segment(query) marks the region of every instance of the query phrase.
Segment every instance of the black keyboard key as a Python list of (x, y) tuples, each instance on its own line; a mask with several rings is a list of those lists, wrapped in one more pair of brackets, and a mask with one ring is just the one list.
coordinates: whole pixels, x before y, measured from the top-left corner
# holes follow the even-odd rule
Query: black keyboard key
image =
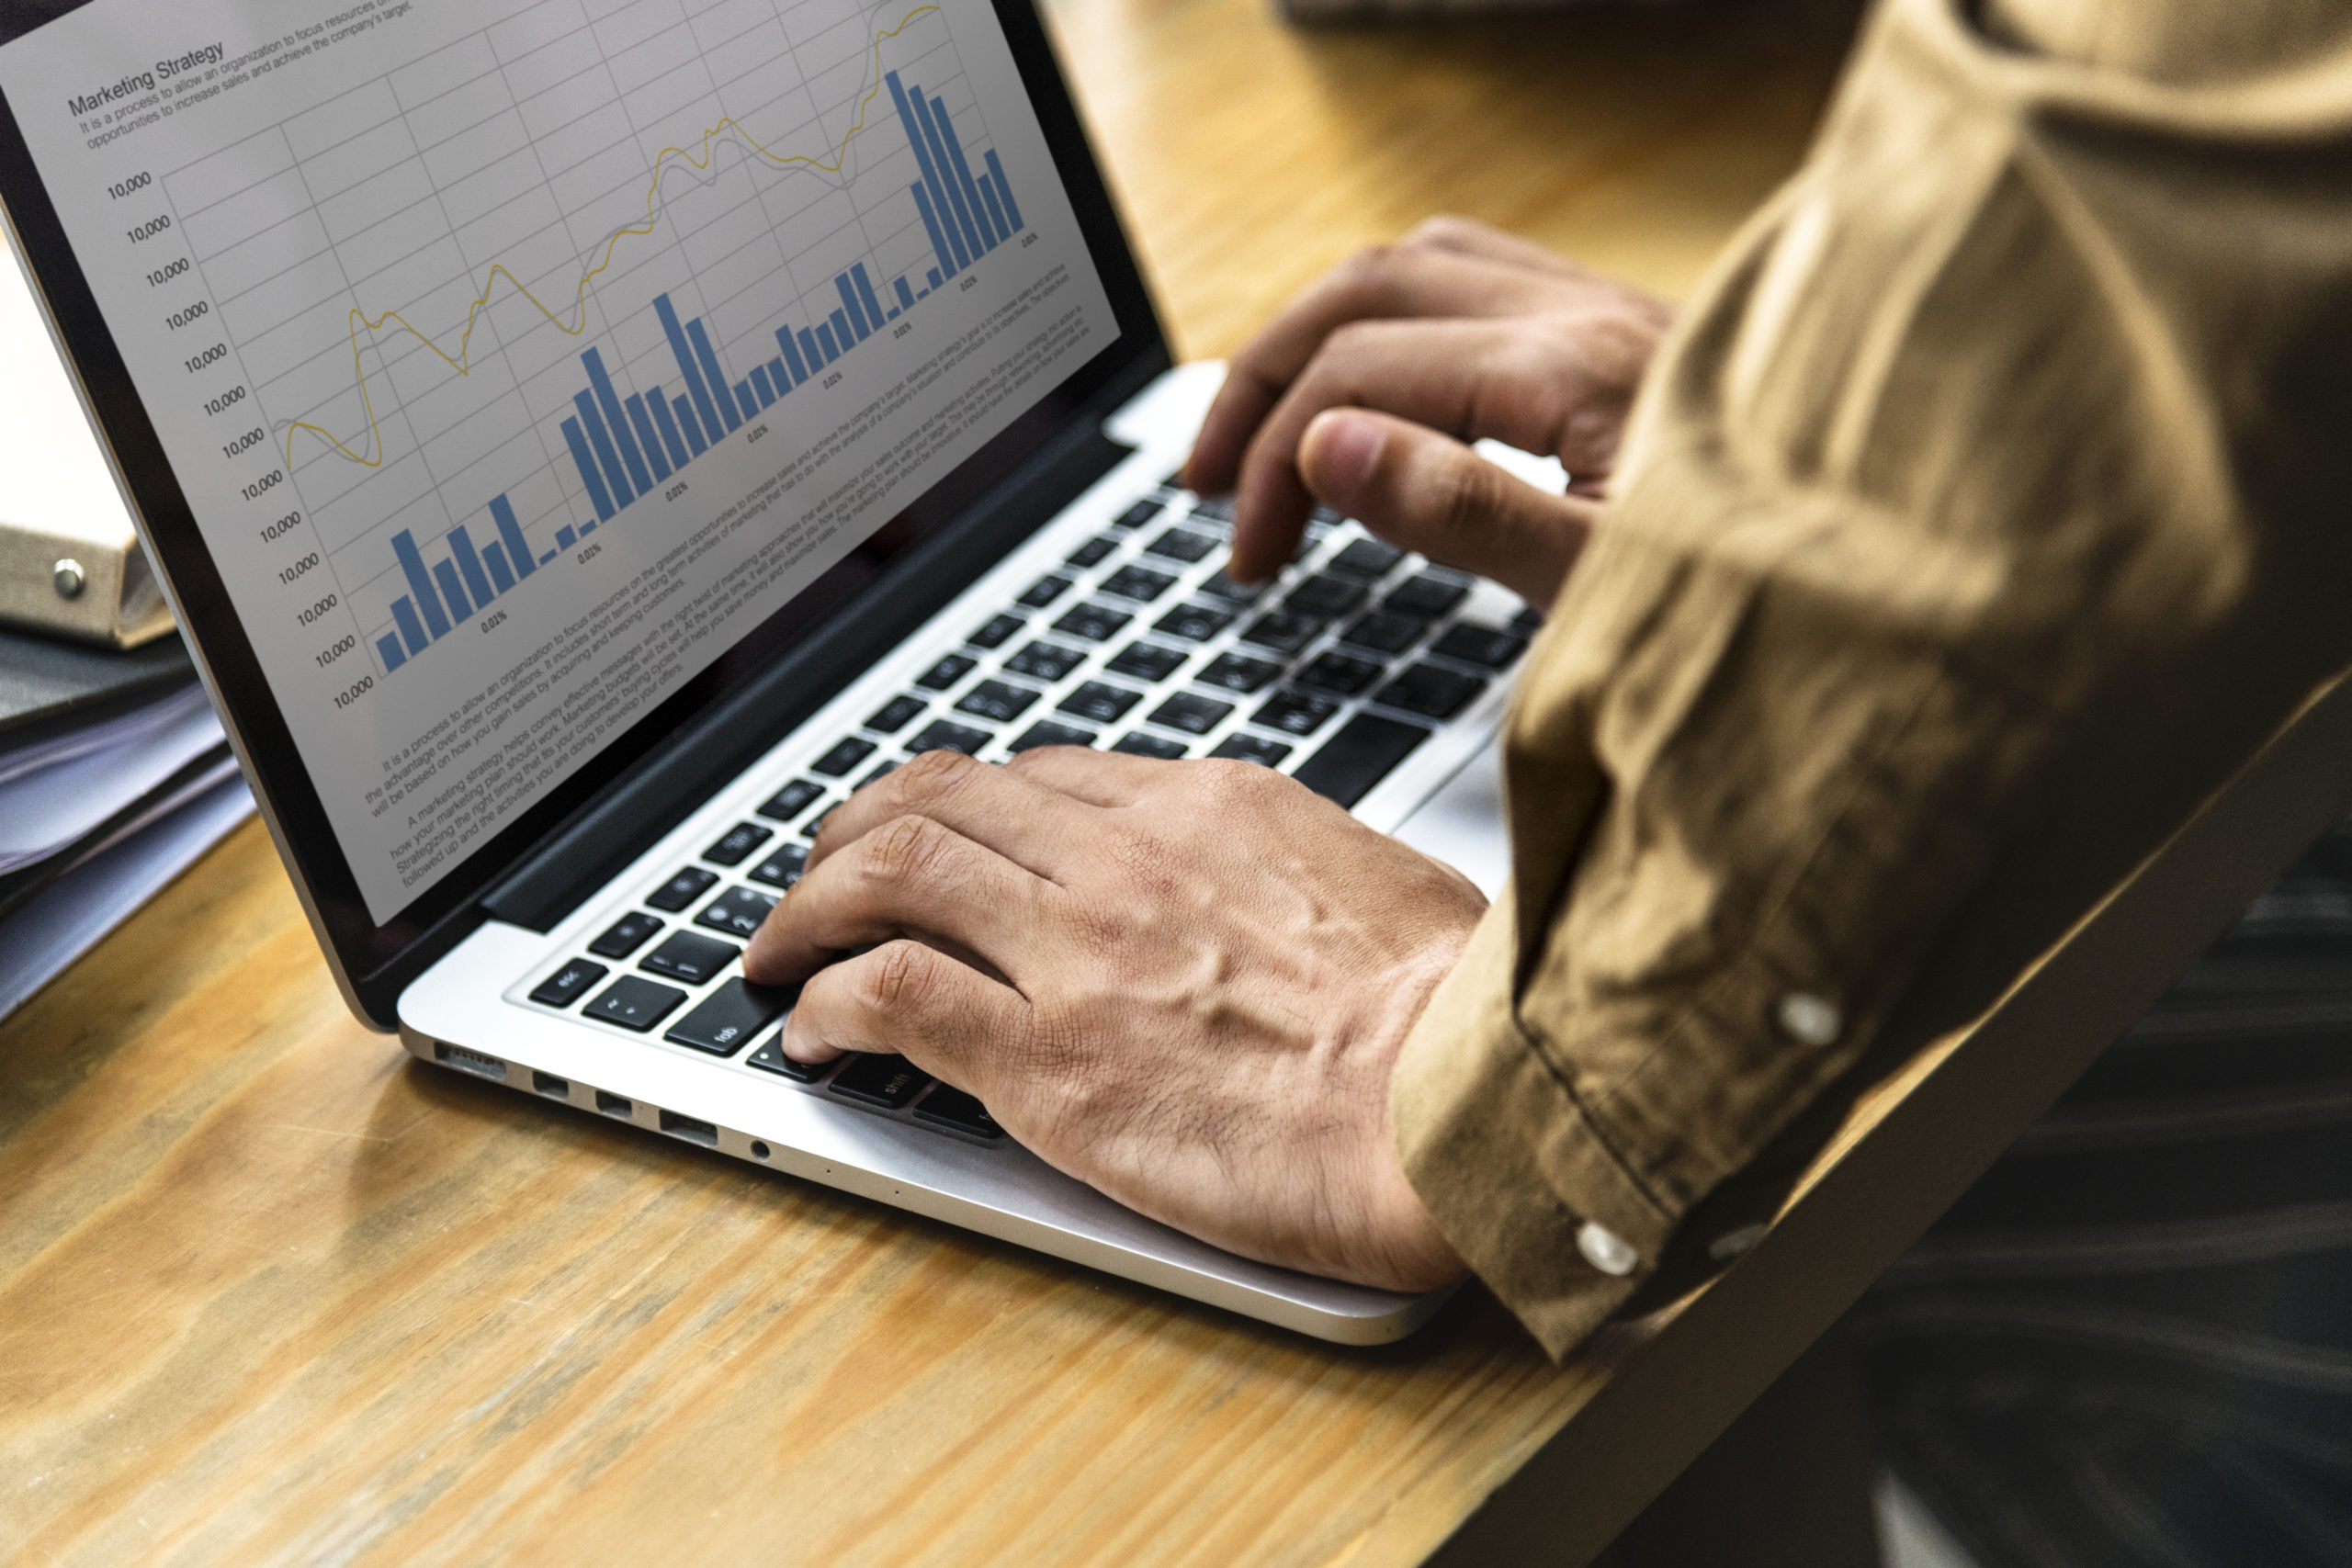
[(1329, 570), (1370, 581), (1376, 581), (1393, 570), (1404, 557), (1405, 551), (1382, 540), (1368, 537), (1354, 540), (1341, 549), (1326, 564)]
[(830, 1086), (831, 1092), (857, 1102), (887, 1110), (897, 1110), (909, 1103), (929, 1080), (899, 1056), (876, 1054), (854, 1054)]
[(735, 976), (716, 990), (663, 1035), (664, 1040), (718, 1055), (730, 1055), (791, 1004), (796, 988), (759, 987)]
[(687, 993), (632, 976), (624, 976), (589, 1004), (584, 1015), (639, 1032), (647, 1032), (685, 999)]
[(1067, 558), (1066, 565), (1075, 569), (1085, 570), (1098, 565), (1118, 547), (1118, 542), (1109, 537), (1098, 536), (1090, 540)]
[(1329, 620), (1350, 614), (1361, 605), (1369, 594), (1364, 585), (1337, 576), (1319, 574), (1304, 580), (1285, 599), (1283, 607), (1296, 614)]
[(863, 789), (887, 776), (901, 765), (900, 759), (891, 758), (882, 761), (862, 777), (853, 788), (852, 793)]
[(1294, 778), (1340, 805), (1351, 808), (1433, 732), (1423, 727), (1372, 714), (1357, 714), (1294, 771)]
[(1050, 574), (1035, 581), (1019, 596), (1015, 603), (1030, 608), (1043, 608), (1057, 599), (1071, 586), (1071, 580), (1058, 575)]
[(1516, 660), (1527, 646), (1526, 639), (1511, 633), (1463, 622), (1449, 628), (1430, 649), (1431, 654), (1493, 670), (1501, 670)]
[(1312, 507), (1308, 521), (1309, 527), (1327, 530), (1341, 525), (1347, 520), (1341, 513), (1327, 504), (1317, 503)]
[(1229, 525), (1235, 517), (1236, 501), (1232, 495), (1201, 499), (1193, 508), (1193, 516), (1213, 525)]
[(1268, 767), (1274, 767), (1289, 755), (1292, 750), (1290, 746), (1238, 731), (1220, 743), (1208, 753), (1209, 757), (1239, 760)]
[(831, 777), (843, 776), (877, 749), (875, 742), (855, 737), (842, 739), (809, 766), (811, 771)]
[(717, 864), (730, 866), (738, 864), (773, 836), (773, 830), (759, 824), (740, 823), (705, 851), (702, 858)]
[(1035, 703), (1039, 694), (1034, 690), (996, 680), (988, 680), (978, 683), (956, 705), (956, 710), (997, 723), (1004, 723), (1017, 717)]
[(1374, 699), (1382, 705), (1436, 718), (1451, 718), (1465, 707), (1487, 688), (1487, 681), (1426, 664), (1418, 664), (1408, 669), (1380, 690)]
[(1434, 619), (1450, 612), (1468, 595), (1468, 586), (1453, 579), (1425, 573), (1409, 580), (1392, 592), (1384, 602), (1384, 607), (1390, 612), (1426, 620)]
[(992, 739), (988, 732), (943, 719), (934, 721), (905, 744), (909, 752), (917, 755), (933, 750), (955, 750), (967, 755), (975, 753)]
[(1403, 652), (1422, 636), (1427, 628), (1425, 621), (1383, 610), (1377, 610), (1362, 617), (1343, 633), (1341, 640), (1348, 644), (1392, 655)]
[(865, 728), (889, 735), (902, 728), (922, 711), (926, 705), (922, 699), (902, 694), (891, 699), (865, 720)]
[(1508, 629), (1517, 635), (1531, 638), (1540, 630), (1544, 623), (1544, 616), (1541, 611), (1531, 605), (1522, 607), (1509, 624)]
[(834, 806), (814, 815), (800, 829), (801, 835), (812, 842), (818, 838), (825, 822), (838, 807)]
[(1217, 658), (1194, 678), (1197, 682), (1243, 694), (1252, 694), (1260, 690), (1280, 673), (1281, 666), (1274, 662), (1229, 652)]
[(1177, 581), (1176, 576), (1129, 564), (1114, 573), (1099, 585), (1099, 592), (1142, 603), (1148, 603), (1157, 599)]
[(1221, 569), (1200, 585), (1199, 592), (1232, 603), (1243, 604), (1254, 604), (1273, 585), (1272, 580), (1251, 584), (1236, 583)]
[(757, 808), (759, 814), (777, 820), (788, 822), (796, 818), (824, 794), (823, 786), (807, 780), (796, 780), (786, 785), (769, 800)]
[(1163, 634), (1196, 642), (1204, 642), (1214, 637), (1233, 622), (1234, 615), (1230, 612), (1199, 604), (1186, 604), (1169, 613), (1157, 623), (1154, 629)]
[(1340, 705), (1336, 700), (1319, 694), (1295, 689), (1279, 693), (1260, 707), (1250, 721), (1261, 727), (1297, 736), (1311, 735), (1337, 713)]
[[(1123, 530), (1131, 530), (1150, 520), (1161, 512), (1164, 502), (1157, 499), (1146, 499), (1133, 504), (1113, 521), (1112, 526)], [(1166, 483), (1170, 488), (1177, 488), (1176, 477), (1171, 475)]]
[(1191, 694), (1179, 694), (1169, 699), (1149, 716), (1153, 722), (1195, 735), (1206, 734), (1233, 711), (1233, 705)]
[(589, 944), (589, 951), (595, 955), (618, 959), (627, 957), (663, 927), (664, 922), (641, 911), (631, 911)]
[(697, 985), (712, 979), (739, 955), (740, 949), (735, 945), (690, 931), (675, 931), (640, 962), (640, 968)]
[(978, 1099), (944, 1084), (938, 1084), (916, 1106), (912, 1115), (919, 1121), (990, 1141), (1001, 1140), (1004, 1132)]
[(697, 914), (695, 924), (746, 940), (754, 933), (777, 900), (747, 887), (736, 886), (729, 889)]
[(1056, 630), (1085, 640), (1102, 642), (1114, 636), (1132, 620), (1131, 615), (1099, 604), (1090, 603), (1077, 607), (1061, 616), (1055, 624)]
[(750, 1065), (801, 1083), (815, 1083), (834, 1066), (834, 1063), (805, 1064), (788, 1056), (782, 1050), (779, 1034), (764, 1043), (745, 1060)]
[(748, 874), (754, 881), (780, 888), (788, 888), (797, 881), (805, 870), (808, 852), (806, 846), (788, 844), (779, 848)]
[(1139, 641), (1130, 645), (1107, 663), (1107, 671), (1150, 683), (1165, 681), (1191, 657), (1185, 652)]
[(568, 1008), (608, 972), (606, 966), (588, 960), (576, 958), (570, 961), (529, 994), (529, 1000), (554, 1008)]
[(967, 637), (967, 643), (984, 649), (996, 649), (1022, 629), (1026, 623), (1015, 616), (1001, 614), (993, 617)]
[(1178, 742), (1139, 731), (1130, 733), (1110, 748), (1112, 751), (1162, 760), (1178, 760), (1187, 755), (1188, 748)]
[(1085, 660), (1085, 652), (1035, 640), (1007, 660), (1003, 667), (1006, 671), (1029, 677), (1046, 683), (1057, 682)]
[(1241, 634), (1240, 641), (1286, 654), (1296, 653), (1319, 634), (1326, 623), (1285, 610), (1276, 610), (1261, 616)]
[(1165, 558), (1188, 563), (1198, 562), (1219, 546), (1215, 536), (1178, 527), (1167, 530), (1146, 547), (1146, 553)]
[(1141, 694), (1108, 682), (1090, 681), (1084, 682), (1058, 705), (1058, 710), (1097, 724), (1110, 724), (1124, 716), (1141, 698)]
[(1091, 747), (1097, 738), (1094, 732), (1043, 719), (1008, 744), (1008, 751), (1016, 754), (1029, 750), (1048, 746), (1069, 746)]
[(1385, 665), (1334, 650), (1324, 652), (1299, 673), (1299, 680), (1306, 684), (1343, 695), (1352, 695), (1364, 690), (1384, 672)]
[(671, 912), (683, 911), (719, 880), (717, 874), (699, 867), (690, 867), (681, 871), (646, 897), (645, 902), (652, 908)]
[(953, 686), (976, 666), (977, 661), (967, 655), (951, 654), (944, 657), (915, 681), (917, 687), (933, 691), (944, 691)]

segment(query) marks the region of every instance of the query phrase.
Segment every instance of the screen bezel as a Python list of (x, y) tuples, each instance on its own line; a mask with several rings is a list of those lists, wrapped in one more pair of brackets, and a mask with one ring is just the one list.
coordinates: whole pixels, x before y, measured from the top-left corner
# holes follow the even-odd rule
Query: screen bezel
[[(49, 197), (6, 93), (0, 91), (0, 197), (37, 295), (42, 299), (127, 499), (347, 1000), (369, 1022), (384, 1022), (387, 987), (401, 986), (479, 919), (479, 899), (505, 872), (671, 738), (708, 713), (773, 661), (820, 637), (864, 583), (951, 532), (956, 520), (1075, 421), (1099, 419), (1105, 392), (1124, 392), (1170, 356), (1156, 311), (1041, 19), (1031, 0), (990, 0), (1118, 323), (1114, 340), (918, 500), (874, 529), (870, 542), (742, 637), (554, 790), (385, 922), (374, 921), (218, 570)], [(95, 0), (0, 0), (1, 47)], [(969, 563), (975, 579), (1003, 555), (1002, 546)]]

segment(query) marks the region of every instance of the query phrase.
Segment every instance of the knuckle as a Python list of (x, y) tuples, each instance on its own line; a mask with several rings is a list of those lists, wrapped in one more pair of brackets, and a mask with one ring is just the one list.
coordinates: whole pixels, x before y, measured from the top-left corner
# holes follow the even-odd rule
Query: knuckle
[(936, 750), (921, 753), (892, 773), (883, 784), (892, 790), (893, 797), (912, 806), (947, 799), (967, 786), (976, 771), (985, 765), (966, 755), (953, 750)]
[(1442, 213), (1426, 218), (1408, 232), (1400, 246), (1419, 249), (1428, 249), (1446, 247), (1474, 236), (1481, 231), (1481, 226), (1458, 215)]
[(930, 951), (915, 942), (901, 939), (875, 949), (858, 967), (859, 1002), (869, 1010), (886, 1017), (922, 1011), (937, 989), (937, 972)]
[(868, 881), (889, 883), (916, 881), (937, 875), (950, 840), (945, 829), (933, 819), (912, 812), (894, 818), (865, 838), (863, 874)]

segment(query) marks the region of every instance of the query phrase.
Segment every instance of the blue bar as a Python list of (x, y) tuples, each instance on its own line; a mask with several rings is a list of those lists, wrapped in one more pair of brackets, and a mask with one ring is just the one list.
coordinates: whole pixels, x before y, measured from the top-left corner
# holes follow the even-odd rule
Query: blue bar
[(411, 596), (404, 595), (395, 600), (391, 607), (393, 617), (411, 656), (421, 654), (432, 640), (424, 627), (420, 622)]
[(756, 417), (760, 406), (752, 392), (747, 378), (738, 381), (733, 388), (734, 396), (740, 406), (743, 418), (747, 420)]
[(914, 297), (903, 275), (894, 279), (894, 286), (900, 309), (910, 309), (914, 301)]
[(779, 398), (792, 389), (794, 384), (781, 357), (772, 357), (765, 367), (775, 393)]
[(635, 499), (636, 492), (630, 485), (591, 395), (585, 391), (574, 394), (574, 405), (579, 420), (606, 479), (616, 509), (625, 507)]
[[(686, 322), (685, 331), (703, 369), (727, 431), (730, 432), (740, 427), (742, 416), (729, 402), (726, 379), (700, 317)], [(718, 437), (717, 427), (713, 426), (714, 443)]]
[(648, 413), (643, 394), (632, 393), (624, 404), (628, 422), (642, 447), (645, 458), (650, 465), (652, 480), (667, 479), (671, 471), (671, 465), (662, 450), (660, 437)]
[(807, 379), (808, 372), (799, 350), (787, 329), (778, 328), (775, 334), (781, 349), (783, 358), (790, 372), (792, 385), (797, 387)]
[(876, 297), (862, 261), (853, 265), (851, 271), (860, 297), (865, 303), (869, 321), (877, 331), (885, 319), (882, 306)]
[(591, 345), (581, 356), (600, 410), (621, 455), (628, 479), (638, 494), (652, 489), (653, 478), (631, 432), (619, 400), (604, 366), (599, 349)]
[(975, 262), (993, 246), (993, 236), (988, 232), (985, 217), (979, 213), (977, 194), (970, 191), (967, 174), (958, 178), (961, 153), (956, 132), (940, 99), (934, 96), (927, 97), (919, 87), (912, 92), (919, 117), (925, 119), (927, 130), (933, 140), (933, 157), (948, 191), (949, 202), (964, 230), (967, 243)]
[[(401, 649), (398, 636), (392, 633), (386, 633), (379, 640), (377, 646), (385, 669), (388, 673), (400, 668), (405, 661), (406, 657)], [(400, 603), (405, 605), (407, 602), (404, 597)]]
[(1017, 232), (1025, 226), (1003, 170), (993, 148), (984, 151), (983, 157), (989, 173), (993, 177), (996, 194), (1001, 201), (1011, 226), (1010, 232)]
[(833, 357), (823, 353), (820, 344), (809, 330), (803, 328), (797, 332), (797, 342), (803, 355), (812, 374), (821, 369)]
[(458, 620), (469, 618), (472, 613), (472, 607), (468, 602), (465, 591), (452, 564), (445, 560), (433, 563), (433, 574), (444, 596)]
[(519, 578), (527, 577), (536, 570), (531, 551), (514, 512), (505, 495), (502, 494), (491, 500), (490, 510), (499, 533), (506, 547), (506, 554)]
[(826, 365), (831, 366), (839, 356), (832, 328), (825, 323), (820, 323), (815, 330), (815, 341)]
[(447, 540), (475, 605), (485, 606), (494, 596), (490, 581), (466, 529), (461, 524), (450, 529)]
[(984, 173), (977, 176), (977, 186), (989, 214), (1001, 237), (1008, 239), (1012, 231), (1007, 222), (1003, 209), (1000, 203), (990, 176)]
[[(934, 209), (933, 204), (923, 185), (919, 183), (909, 186), (941, 265), (953, 270), (955, 265), (951, 259), (956, 247), (951, 246)], [(943, 276), (940, 267), (935, 266), (930, 269), (932, 287), (936, 288), (942, 286)]]
[[(723, 433), (711, 391), (707, 389), (687, 338), (665, 293), (655, 298), (654, 308), (668, 338), (695, 409), (700, 412), (704, 425), (714, 442)], [(698, 454), (703, 448), (696, 445), (694, 449)]]
[[(608, 519), (616, 514), (579, 422), (576, 418), (565, 418), (560, 426), (583, 484), (600, 518)], [(559, 535), (560, 547), (568, 548), (570, 544)]]
[(700, 422), (686, 396), (681, 395), (673, 400), (676, 422), (693, 456), (698, 456), (707, 449)]
[[(688, 451), (680, 434), (678, 422), (673, 418), (671, 409), (657, 390), (649, 400), (650, 417), (668, 450), (673, 470), (683, 468), (690, 459)], [(688, 412), (689, 406), (680, 398), (681, 412)]]
[(575, 542), (575, 534), (569, 525), (559, 526), (556, 536), (559, 551), (570, 549)]
[[(952, 272), (968, 264), (957, 240), (941, 231), (945, 215), (946, 186), (941, 171), (935, 168), (923, 131), (922, 121), (900, 83), (896, 71), (887, 73), (887, 82), (925, 183), (930, 188), (928, 200), (921, 186), (916, 186), (917, 203), (931, 229), (935, 252), (943, 266)], [(934, 220), (930, 208), (938, 203), (939, 218)], [(914, 96), (921, 98), (919, 87)]]
[(854, 339), (842, 310), (834, 310), (829, 317), (837, 348), (843, 353), (854, 344)]
[(754, 366), (748, 378), (752, 390), (757, 397), (761, 407), (770, 406), (775, 400), (775, 394), (771, 384), (766, 366)]
[(515, 579), (507, 563), (507, 553), (501, 542), (492, 542), (482, 547), (481, 557), (498, 595), (509, 591), (514, 586)]
[[(404, 529), (395, 534), (391, 542), (396, 558), (403, 571), (418, 609), (422, 612), (425, 626), (435, 640), (450, 631), (451, 621), (446, 614), (410, 532)], [(421, 651), (421, 644), (412, 646), (412, 651)]]
[(928, 268), (928, 289), (936, 289), (944, 286), (944, 278), (938, 267)]
[(931, 114), (929, 101), (919, 85), (910, 92), (916, 118), (932, 150), (933, 164), (939, 173), (932, 193), (944, 226), (947, 229), (952, 247), (961, 246), (967, 266), (979, 258), (984, 250), (976, 230), (964, 208), (963, 197), (953, 178), (944, 141)]
[[(865, 312), (847, 274), (836, 274), (834, 283), (846, 312), (846, 321), (854, 333), (855, 341), (863, 342), (869, 334), (870, 329), (865, 318)], [(875, 324), (879, 325), (877, 314)], [(837, 333), (842, 330), (837, 326)]]

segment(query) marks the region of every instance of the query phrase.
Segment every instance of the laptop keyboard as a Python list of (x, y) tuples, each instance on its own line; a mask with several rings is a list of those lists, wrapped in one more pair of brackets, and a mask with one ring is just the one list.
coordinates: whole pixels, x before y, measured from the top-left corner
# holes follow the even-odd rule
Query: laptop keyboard
[(1231, 502), (1197, 500), (1165, 484), (970, 629), (962, 648), (936, 660), (849, 733), (817, 738), (817, 755), (687, 864), (662, 880), (528, 992), (530, 1002), (673, 1045), (734, 1059), (831, 1098), (968, 1140), (1000, 1143), (1004, 1135), (980, 1102), (890, 1056), (851, 1056), (812, 1069), (784, 1056), (775, 1025), (792, 1004), (792, 989), (755, 987), (732, 972), (746, 941), (802, 871), (820, 822), (848, 795), (924, 750), (950, 750), (995, 760), (1042, 745), (1084, 746), (1161, 759), (1224, 757), (1279, 769), (1351, 807), (1517, 662), (1539, 622), (1531, 611), (1492, 624), (1461, 615), (1474, 602), (1475, 579), (1424, 562), (1319, 508), (1296, 558), (1272, 584), (1236, 585), (1222, 571)]

